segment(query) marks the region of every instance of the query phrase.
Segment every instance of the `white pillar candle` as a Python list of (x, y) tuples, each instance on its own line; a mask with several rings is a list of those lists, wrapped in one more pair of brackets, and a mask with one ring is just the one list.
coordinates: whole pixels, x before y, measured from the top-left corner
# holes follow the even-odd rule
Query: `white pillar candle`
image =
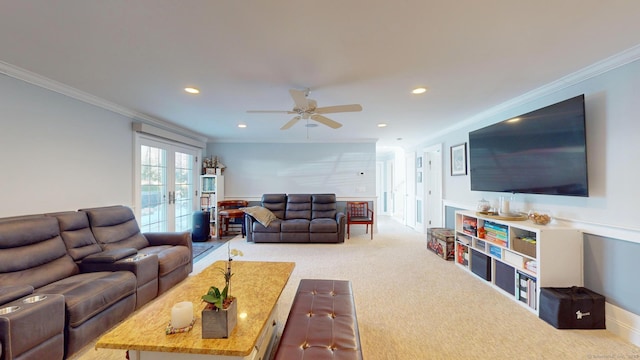
[(171, 326), (176, 329), (183, 328), (189, 326), (193, 318), (193, 306), (192, 302), (179, 302), (173, 306), (171, 313)]
[(510, 213), (510, 202), (508, 197), (501, 197), (501, 201), (500, 210), (499, 212), (505, 215), (511, 214)]

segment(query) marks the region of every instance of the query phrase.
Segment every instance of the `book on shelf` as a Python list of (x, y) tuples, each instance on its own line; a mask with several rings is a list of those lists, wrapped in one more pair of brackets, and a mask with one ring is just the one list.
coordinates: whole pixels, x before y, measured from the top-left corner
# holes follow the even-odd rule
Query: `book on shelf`
[(520, 271), (516, 271), (516, 281), (518, 285), (518, 300), (524, 303), (528, 306), (533, 309), (537, 309), (537, 289), (536, 282), (537, 280), (533, 277)]

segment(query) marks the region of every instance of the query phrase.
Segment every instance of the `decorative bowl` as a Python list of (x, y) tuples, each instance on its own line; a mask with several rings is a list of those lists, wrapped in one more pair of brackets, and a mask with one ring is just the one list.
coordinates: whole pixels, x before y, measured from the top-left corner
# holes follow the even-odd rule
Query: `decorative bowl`
[(551, 222), (552, 218), (549, 212), (544, 210), (530, 210), (528, 214), (528, 216), (529, 220), (530, 220), (536, 224), (541, 225), (546, 225)]

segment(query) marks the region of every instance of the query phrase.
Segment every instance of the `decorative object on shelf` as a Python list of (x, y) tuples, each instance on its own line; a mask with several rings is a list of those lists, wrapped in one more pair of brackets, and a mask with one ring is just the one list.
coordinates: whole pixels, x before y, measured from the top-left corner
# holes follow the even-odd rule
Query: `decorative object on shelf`
[(455, 145), (450, 147), (451, 167), (451, 176), (463, 175), (467, 175), (467, 146), (466, 142), (461, 144)]
[(222, 171), (226, 166), (222, 164), (217, 156), (213, 156), (210, 158), (204, 158), (202, 164), (203, 170), (201, 175), (222, 175)]
[(538, 210), (530, 210), (528, 214), (528, 216), (529, 220), (530, 220), (536, 224), (541, 225), (546, 225), (551, 222), (552, 218), (548, 211)]
[(490, 209), (491, 211), (491, 206), (489, 202), (483, 198), (478, 203), (477, 207), (477, 211), (481, 213), (489, 213)]
[(519, 212), (513, 209), (514, 196), (500, 196), (499, 201), (499, 206), (498, 213), (500, 216), (511, 217), (515, 216), (519, 216), (520, 214)]
[(231, 263), (234, 256), (243, 256), (242, 252), (236, 249), (230, 249), (230, 245), (228, 242), (228, 259), (226, 269), (219, 269), (223, 275), (225, 280), (225, 286), (221, 292), (219, 287), (211, 286), (207, 294), (202, 296), (202, 300), (207, 303), (202, 312), (202, 338), (228, 338), (237, 322), (237, 299), (230, 295), (230, 281), (233, 275), (231, 271)]
[(494, 212), (476, 212), (477, 215), (482, 216), (493, 219), (501, 220), (514, 221), (523, 221), (528, 219), (528, 217), (526, 213), (521, 213), (517, 212), (506, 216), (499, 215), (498, 213)]

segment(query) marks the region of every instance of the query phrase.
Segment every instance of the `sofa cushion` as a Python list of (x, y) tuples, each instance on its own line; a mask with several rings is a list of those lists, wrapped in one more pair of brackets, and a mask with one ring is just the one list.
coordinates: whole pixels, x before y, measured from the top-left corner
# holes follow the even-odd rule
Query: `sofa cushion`
[(127, 271), (119, 271), (117, 272), (99, 272), (80, 274), (63, 279), (43, 287), (36, 289), (36, 293), (47, 294), (60, 294), (64, 296), (66, 305), (68, 324), (72, 327), (77, 327), (89, 319), (103, 311), (120, 300), (136, 292), (136, 279), (134, 273)]
[(313, 194), (312, 197), (312, 219), (325, 218), (329, 218), (335, 220), (337, 212), (337, 207), (335, 194)]
[(310, 220), (304, 219), (294, 219), (282, 221), (281, 226), (281, 232), (309, 232)]
[(87, 213), (92, 231), (95, 238), (104, 250), (109, 250), (115, 248), (135, 248), (139, 250), (150, 245), (147, 240), (141, 233), (133, 212), (129, 207), (123, 206), (111, 206), (98, 208), (86, 209), (80, 210)]
[(253, 217), (261, 224), (265, 227), (269, 227), (270, 222), (278, 218), (270, 210), (264, 207), (258, 206), (254, 206), (250, 207), (244, 207), (239, 209)]
[(312, 233), (338, 233), (338, 226), (337, 222), (333, 219), (325, 218), (319, 218), (311, 220), (309, 230)]
[(34, 289), (31, 285), (8, 285), (6, 286), (0, 285), (0, 305), (2, 305), (20, 298), (33, 293)]
[(285, 220), (298, 219), (302, 219), (311, 220), (311, 195), (307, 194), (291, 194), (287, 196), (287, 200), (285, 216)]
[(102, 251), (102, 249), (95, 239), (90, 227), (88, 218), (86, 212), (71, 211), (66, 212), (52, 213), (45, 215), (57, 218), (60, 230), (60, 234), (65, 244), (67, 251), (74, 261), (80, 261), (85, 257)]
[(278, 219), (274, 219), (276, 220), (271, 221), (269, 225), (269, 226), (266, 227), (262, 224), (258, 222), (257, 221), (252, 223), (252, 230), (253, 232), (262, 233), (278, 233), (280, 232), (282, 220)]
[(285, 214), (287, 198), (287, 194), (263, 194), (261, 202), (262, 206), (270, 210), (277, 218), (281, 219), (285, 219)]
[(192, 253), (190, 249), (185, 246), (161, 245), (157, 246), (149, 246), (139, 251), (140, 254), (149, 254), (147, 255), (155, 254), (158, 258), (158, 275), (161, 277), (190, 262)]
[(40, 217), (27, 217), (0, 221), (0, 283), (4, 285), (30, 285), (36, 288), (79, 273), (78, 267), (68, 254), (64, 243), (59, 234), (58, 222), (56, 218), (42, 216)]

